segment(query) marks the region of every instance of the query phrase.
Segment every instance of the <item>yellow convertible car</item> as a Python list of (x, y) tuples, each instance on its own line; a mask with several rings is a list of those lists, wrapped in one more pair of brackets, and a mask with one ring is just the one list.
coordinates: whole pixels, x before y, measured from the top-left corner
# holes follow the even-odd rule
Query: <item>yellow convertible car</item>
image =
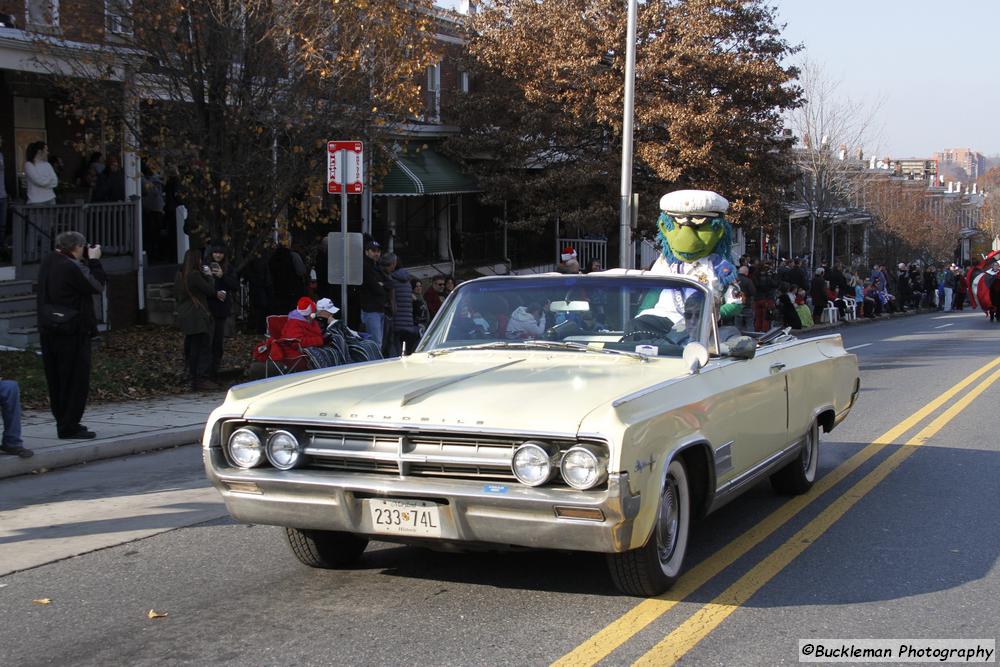
[(369, 539), (388, 540), (448, 549), (528, 547), (605, 553), (614, 583), (627, 594), (661, 594), (681, 575), (692, 520), (716, 509), (767, 476), (778, 493), (805, 493), (816, 479), (820, 431), (829, 432), (847, 416), (859, 390), (857, 359), (845, 351), (839, 334), (796, 340), (785, 330), (749, 335), (719, 324), (713, 295), (696, 280), (620, 270), (592, 274), (485, 278), (462, 284), (447, 300), (418, 347), (406, 357), (296, 374), (235, 386), (207, 422), (202, 445), (206, 470), (236, 521), (284, 526), (293, 554), (313, 567), (345, 567), (361, 558)]

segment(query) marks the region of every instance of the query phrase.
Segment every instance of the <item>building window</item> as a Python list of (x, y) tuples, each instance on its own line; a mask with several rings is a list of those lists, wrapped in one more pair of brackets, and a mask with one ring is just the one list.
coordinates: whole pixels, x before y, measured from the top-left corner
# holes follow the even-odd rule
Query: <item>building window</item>
[(468, 94), (470, 89), (470, 80), (468, 72), (462, 71), (460, 74), (459, 88), (461, 93)]
[(130, 35), (132, 31), (131, 16), (132, 0), (105, 0), (105, 4), (106, 30), (108, 34), (117, 35)]
[(26, 17), (28, 26), (43, 27), (59, 27), (59, 4), (58, 0), (26, 0)]
[(428, 92), (427, 104), (428, 120), (432, 122), (438, 122), (440, 119), (440, 105), (441, 99), (440, 92), (441, 68), (440, 64), (428, 66), (427, 73), (427, 94)]

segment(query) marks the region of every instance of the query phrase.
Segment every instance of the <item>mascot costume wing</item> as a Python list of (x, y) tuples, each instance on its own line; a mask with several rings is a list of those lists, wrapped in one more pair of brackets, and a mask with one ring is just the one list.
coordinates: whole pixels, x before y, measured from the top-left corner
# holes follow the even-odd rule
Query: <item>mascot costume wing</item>
[[(725, 319), (733, 316), (743, 308), (736, 286), (737, 273), (731, 259), (732, 227), (724, 216), (730, 204), (725, 198), (715, 192), (700, 190), (681, 190), (665, 194), (660, 201), (661, 213), (657, 222), (661, 255), (649, 270), (657, 274), (689, 276), (708, 286), (714, 295), (719, 314)], [(668, 314), (676, 319), (683, 310), (679, 307)]]
[(1000, 257), (1000, 250), (994, 250), (986, 256), (969, 270), (966, 276), (969, 299), (973, 308), (978, 306), (984, 311), (991, 321), (1000, 321), (998, 310), (1000, 306), (1000, 282), (997, 278), (998, 274), (997, 262)]

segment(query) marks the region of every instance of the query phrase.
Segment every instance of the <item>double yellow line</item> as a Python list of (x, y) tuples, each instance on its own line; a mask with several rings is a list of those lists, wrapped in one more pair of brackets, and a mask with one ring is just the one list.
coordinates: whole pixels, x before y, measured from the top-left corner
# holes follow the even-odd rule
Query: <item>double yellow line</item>
[[(1000, 365), (999, 356), (961, 381), (882, 435), (817, 482), (810, 493), (791, 499), (749, 530), (685, 574), (673, 588), (663, 595), (645, 600), (553, 664), (561, 666), (594, 665), (747, 553), (815, 500), (984, 375)], [(961, 398), (847, 491), (770, 555), (677, 628), (637, 661), (637, 665), (658, 665), (673, 664), (793, 560), (865, 495), (894, 470), (922, 444), (938, 432), (977, 397), (1000, 378), (999, 369)]]

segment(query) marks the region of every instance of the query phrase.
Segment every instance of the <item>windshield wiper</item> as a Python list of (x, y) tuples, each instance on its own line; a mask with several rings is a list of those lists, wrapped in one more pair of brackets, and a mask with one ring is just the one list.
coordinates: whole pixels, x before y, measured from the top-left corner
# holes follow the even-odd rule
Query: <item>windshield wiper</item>
[(639, 353), (621, 350), (609, 349), (593, 347), (579, 342), (561, 341), (527, 340), (529, 341), (497, 341), (479, 344), (438, 349), (429, 352), (429, 356), (436, 356), (453, 351), (493, 349), (534, 349), (567, 350), (573, 351), (623, 355), (642, 361), (647, 361), (649, 357)]

